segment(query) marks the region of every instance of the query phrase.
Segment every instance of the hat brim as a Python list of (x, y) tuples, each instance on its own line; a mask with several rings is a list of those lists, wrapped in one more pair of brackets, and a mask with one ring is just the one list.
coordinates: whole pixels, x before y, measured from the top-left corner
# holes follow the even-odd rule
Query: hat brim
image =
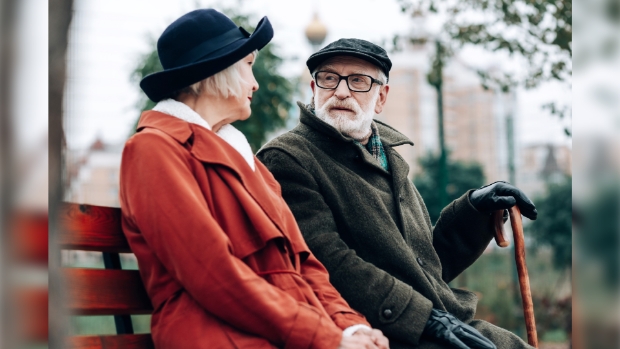
[(379, 68), (389, 77), (389, 72), (386, 72), (381, 61), (374, 57), (357, 51), (339, 48), (338, 50), (330, 51), (325, 51), (310, 57), (306, 63), (309, 70), (311, 74), (321, 63), (330, 58), (338, 56), (352, 56), (366, 61), (375, 65)]
[(170, 96), (173, 92), (191, 85), (223, 70), (232, 65), (254, 51), (261, 49), (270, 42), (274, 34), (273, 29), (267, 17), (263, 17), (259, 22), (255, 30), (249, 37), (237, 41), (229, 45), (219, 54), (191, 64), (162, 71), (148, 75), (141, 80), (140, 86), (145, 93), (152, 101), (157, 102)]

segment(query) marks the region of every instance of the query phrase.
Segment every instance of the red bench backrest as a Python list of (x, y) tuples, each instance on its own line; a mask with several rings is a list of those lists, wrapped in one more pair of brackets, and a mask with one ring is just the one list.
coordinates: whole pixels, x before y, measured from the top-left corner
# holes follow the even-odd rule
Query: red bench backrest
[(118, 335), (104, 335), (74, 336), (69, 338), (69, 347), (77, 349), (116, 348), (139, 349), (154, 348), (150, 334), (133, 334), (130, 315), (151, 313), (153, 309), (137, 270), (120, 270), (119, 253), (131, 252), (121, 228), (121, 210), (117, 208), (64, 203), (60, 217), (62, 227), (59, 239), (61, 249), (103, 252), (106, 269), (72, 268), (63, 268), (63, 274), (67, 295), (67, 305), (71, 314), (78, 315), (114, 315)]

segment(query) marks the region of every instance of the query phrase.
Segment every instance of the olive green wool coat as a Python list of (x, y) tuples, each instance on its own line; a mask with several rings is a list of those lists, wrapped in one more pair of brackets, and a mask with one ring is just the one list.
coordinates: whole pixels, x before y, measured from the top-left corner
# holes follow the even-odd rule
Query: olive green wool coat
[(386, 124), (375, 121), (390, 165), (390, 173), (386, 172), (370, 153), (318, 118), (302, 104), (298, 103), (301, 109), (300, 123), (292, 130), (272, 140), (259, 151), (257, 156), (269, 169), (280, 183), (283, 196), (290, 207), (311, 250), (329, 271), (331, 282), (351, 306), (365, 315), (372, 326), (381, 330), (390, 340), (391, 348), (442, 348), (437, 345), (419, 339), (433, 307), (447, 311), (474, 327), (496, 344), (499, 349), (531, 348), (514, 334), (486, 322), (473, 319), (478, 298), (472, 292), (450, 288), (447, 284), (475, 261), (481, 254), (493, 237), (490, 215), (480, 213), (471, 205), (467, 193), (447, 206), (443, 211), (435, 227), (431, 225), (426, 207), (419, 193), (407, 176), (409, 169), (407, 163), (392, 147), (413, 144), (408, 138)]

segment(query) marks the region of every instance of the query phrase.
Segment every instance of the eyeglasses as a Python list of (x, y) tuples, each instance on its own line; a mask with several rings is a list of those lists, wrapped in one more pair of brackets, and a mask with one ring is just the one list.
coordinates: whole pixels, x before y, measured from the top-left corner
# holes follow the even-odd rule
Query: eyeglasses
[(355, 74), (344, 76), (331, 72), (323, 71), (319, 71), (314, 74), (314, 79), (317, 86), (324, 89), (333, 90), (337, 89), (341, 80), (345, 80), (349, 89), (354, 92), (368, 92), (372, 88), (372, 84), (375, 83), (382, 86), (384, 83), (368, 75), (360, 74)]

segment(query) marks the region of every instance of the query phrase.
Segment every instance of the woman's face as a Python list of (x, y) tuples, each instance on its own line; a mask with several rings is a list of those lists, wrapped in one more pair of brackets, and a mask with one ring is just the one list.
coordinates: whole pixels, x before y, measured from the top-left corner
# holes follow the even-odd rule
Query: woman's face
[(255, 61), (255, 55), (251, 53), (241, 60), (239, 68), (239, 72), (242, 80), (242, 94), (238, 97), (230, 97), (235, 99), (234, 103), (237, 104), (240, 109), (240, 120), (245, 120), (249, 118), (251, 113), (250, 103), (251, 103), (253, 93), (258, 90), (259, 86), (253, 74), (252, 67)]

